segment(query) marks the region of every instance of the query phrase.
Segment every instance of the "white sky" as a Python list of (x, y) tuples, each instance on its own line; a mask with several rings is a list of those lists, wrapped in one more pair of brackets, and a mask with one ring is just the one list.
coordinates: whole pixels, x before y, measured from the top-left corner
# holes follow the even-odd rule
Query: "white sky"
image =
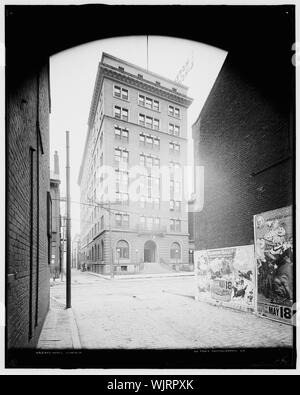
[[(59, 153), (61, 181), (61, 196), (65, 196), (65, 131), (70, 130), (71, 201), (80, 202), (80, 192), (77, 180), (83, 152), (87, 130), (87, 123), (97, 70), (103, 51), (144, 68), (147, 68), (147, 55), (146, 36), (132, 36), (130, 37), (121, 37), (96, 41), (64, 51), (50, 58), (51, 102), (50, 131), (50, 159), (51, 169), (53, 169), (53, 155), (55, 150)], [(167, 37), (149, 36), (149, 70), (168, 78), (175, 80), (178, 73), (187, 60), (193, 58), (193, 67), (182, 83), (189, 87), (188, 95), (195, 100), (188, 110), (188, 164), (193, 164), (193, 150), (191, 134), (191, 127), (197, 118), (221, 68), (227, 54), (225, 51), (193, 41)], [(72, 203), (71, 211), (72, 219), (72, 237), (80, 231), (80, 204)]]

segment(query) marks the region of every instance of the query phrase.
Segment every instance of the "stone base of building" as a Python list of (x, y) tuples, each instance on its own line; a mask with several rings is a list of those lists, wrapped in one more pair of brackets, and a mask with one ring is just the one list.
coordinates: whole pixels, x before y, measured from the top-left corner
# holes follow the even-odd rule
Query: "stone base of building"
[[(145, 263), (135, 264), (128, 263), (124, 264), (114, 264), (114, 274), (120, 275), (133, 274), (141, 274), (147, 272), (145, 269)], [(153, 263), (153, 264), (146, 263), (146, 265), (152, 265), (153, 269), (152, 273), (155, 273), (156, 271), (155, 265), (159, 265), (160, 268), (165, 268), (165, 271), (174, 272), (194, 272), (194, 265), (189, 263), (179, 263), (161, 264), (157, 264)], [(111, 272), (111, 268), (109, 264), (101, 263), (87, 263), (87, 270), (96, 273), (105, 275), (109, 275)], [(157, 270), (157, 273), (161, 273), (161, 270)]]

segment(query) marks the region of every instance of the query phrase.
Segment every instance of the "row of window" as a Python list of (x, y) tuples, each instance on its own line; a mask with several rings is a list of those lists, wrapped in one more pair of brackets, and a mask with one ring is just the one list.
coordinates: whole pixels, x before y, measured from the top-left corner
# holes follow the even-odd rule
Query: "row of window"
[[(141, 132), (139, 135), (139, 139), (140, 145), (144, 146), (148, 148), (160, 149), (160, 138), (156, 136), (154, 136)], [(129, 140), (129, 132), (127, 128), (123, 128), (119, 126), (115, 125), (115, 137), (120, 140), (126, 142), (130, 141)], [(176, 142), (169, 142), (169, 150), (172, 152), (180, 152), (180, 144)], [(175, 132), (175, 131), (172, 132), (169, 130), (171, 134), (178, 136), (179, 135), (179, 131)], [(174, 127), (174, 125), (171, 126)]]
[[(138, 94), (138, 104), (146, 108), (156, 111), (160, 111), (160, 105), (159, 101), (146, 96), (142, 94)], [(125, 88), (120, 86), (114, 85), (113, 92), (113, 96), (125, 100), (129, 100), (129, 93), (128, 89)], [(178, 118), (180, 118), (180, 108), (176, 107), (172, 105), (168, 105), (168, 115)]]
[(141, 229), (150, 230), (158, 230), (160, 227), (160, 218), (158, 217), (150, 217), (142, 216), (141, 215), (140, 220)]
[(157, 168), (157, 170), (160, 166), (160, 159), (152, 155), (140, 154), (140, 166), (148, 168)]
[(138, 100), (138, 104), (147, 108), (157, 111), (159, 111), (160, 108), (159, 101), (152, 99), (143, 95), (139, 94)]
[(127, 128), (123, 128), (117, 125), (115, 125), (115, 137), (120, 140), (127, 142), (129, 141), (129, 132)]
[[(160, 120), (156, 118), (151, 117), (141, 113), (139, 113), (138, 121), (139, 125), (155, 130), (159, 131), (160, 129)], [(129, 110), (126, 108), (118, 106), (114, 106), (114, 117), (121, 120), (125, 121), (129, 121)], [(168, 130), (169, 134), (176, 136), (180, 136), (180, 126), (169, 122), (169, 126)], [(115, 129), (115, 134), (116, 132), (116, 127)]]
[(139, 139), (140, 145), (146, 146), (148, 148), (155, 148), (159, 149), (160, 147), (160, 138), (158, 137), (146, 134), (145, 134), (141, 132), (139, 135)]
[(128, 89), (124, 88), (123, 88), (119, 86), (114, 85), (113, 95), (116, 97), (121, 98), (125, 100), (128, 100), (129, 98), (129, 94)]
[[(119, 240), (116, 245), (115, 250), (115, 255), (118, 260), (125, 259), (129, 259), (130, 254), (129, 253), (129, 245), (127, 241), (123, 240)], [(88, 254), (88, 258), (94, 261), (100, 259), (101, 261), (104, 257), (104, 243), (102, 239), (100, 243), (100, 244), (93, 246), (91, 250), (90, 250)], [(173, 259), (180, 259), (181, 257), (181, 247), (179, 243), (178, 242), (174, 242), (171, 246), (170, 251), (170, 258)]]
[[(151, 230), (158, 229), (160, 226), (160, 218), (158, 217), (151, 217), (141, 216), (140, 219), (140, 224), (143, 230), (144, 229)], [(115, 225), (116, 227), (125, 228), (129, 228), (129, 214), (119, 212), (115, 214)], [(183, 222), (179, 219), (170, 219), (170, 224), (169, 222), (171, 232), (181, 232), (181, 222)]]
[[(147, 194), (140, 197), (140, 207), (143, 208), (159, 210), (160, 208), (160, 200), (159, 196), (159, 192), (157, 192), (150, 190), (148, 196)], [(118, 203), (122, 205), (128, 205), (129, 203), (129, 194), (126, 192), (117, 191), (115, 195), (115, 199), (116, 203)], [(181, 201), (179, 200), (170, 200), (169, 205), (170, 212), (171, 211), (181, 212)], [(103, 227), (100, 228), (103, 229)]]
[(147, 116), (144, 114), (139, 114), (139, 116), (138, 121), (139, 125), (148, 127), (149, 128), (156, 130), (160, 130), (160, 123), (159, 119), (148, 116)]

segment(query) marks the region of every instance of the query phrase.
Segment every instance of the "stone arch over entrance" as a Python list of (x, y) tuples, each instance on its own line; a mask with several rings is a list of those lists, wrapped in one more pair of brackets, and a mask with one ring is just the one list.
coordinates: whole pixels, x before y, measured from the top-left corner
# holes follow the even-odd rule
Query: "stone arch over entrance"
[(149, 262), (147, 263), (153, 262), (151, 263), (158, 262), (157, 246), (155, 242), (153, 240), (149, 240), (145, 242), (144, 247), (144, 262)]

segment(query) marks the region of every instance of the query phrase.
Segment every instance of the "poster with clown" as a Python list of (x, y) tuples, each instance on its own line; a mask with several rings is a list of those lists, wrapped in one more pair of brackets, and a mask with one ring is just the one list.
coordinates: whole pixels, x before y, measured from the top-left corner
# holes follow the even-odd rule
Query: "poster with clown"
[(196, 300), (216, 301), (220, 303), (225, 303), (228, 307), (239, 308), (243, 307), (250, 310), (254, 310), (255, 283), (254, 246), (248, 245), (242, 246), (209, 250), (195, 251), (194, 255), (195, 263), (195, 273), (196, 283), (195, 296)]
[(293, 279), (294, 266), (293, 249), (293, 230), (292, 207), (290, 206), (259, 214), (254, 216), (255, 253), (257, 272), (257, 311), (260, 315), (280, 321), (289, 324), (293, 324), (293, 306), (294, 302)]

